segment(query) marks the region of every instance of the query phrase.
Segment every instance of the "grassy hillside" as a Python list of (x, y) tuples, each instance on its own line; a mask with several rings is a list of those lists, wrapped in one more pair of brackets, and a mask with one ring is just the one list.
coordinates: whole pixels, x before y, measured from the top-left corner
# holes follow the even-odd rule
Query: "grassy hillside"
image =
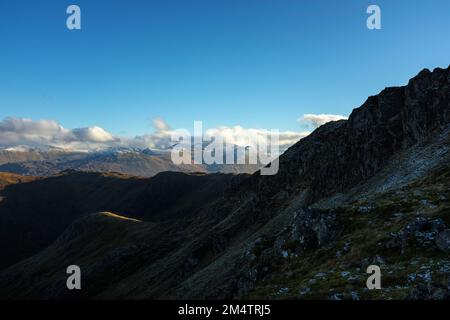
[(35, 177), (25, 176), (20, 176), (22, 175), (8, 173), (0, 172), (0, 191), (9, 185), (20, 183), (23, 183), (32, 181), (36, 179)]
[[(60, 175), (27, 183), (10, 185), (3, 189), (0, 193), (3, 200), (0, 204), (0, 234), (3, 241), (0, 242), (0, 268), (30, 255), (47, 246), (77, 218), (93, 212), (109, 211), (122, 215), (148, 221), (170, 220), (176, 218), (185, 219), (197, 210), (200, 204), (206, 204), (220, 195), (224, 189), (241, 180), (242, 176), (219, 174), (206, 175), (202, 174), (187, 174), (175, 172), (164, 172), (152, 178), (138, 178), (120, 174), (106, 174), (68, 171)], [(4, 175), (10, 177), (17, 177), (13, 175)], [(16, 246), (9, 246), (12, 242)]]

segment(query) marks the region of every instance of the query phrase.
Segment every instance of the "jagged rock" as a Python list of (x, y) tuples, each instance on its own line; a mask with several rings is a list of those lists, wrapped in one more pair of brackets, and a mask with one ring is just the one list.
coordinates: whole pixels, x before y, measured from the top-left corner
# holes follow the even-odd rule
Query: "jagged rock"
[(350, 295), (351, 293), (352, 300), (360, 300), (359, 296), (357, 292), (351, 292)]
[(419, 284), (413, 289), (407, 297), (407, 299), (412, 300), (445, 300), (450, 299), (450, 291), (442, 285), (428, 284)]
[(435, 240), (439, 232), (445, 229), (445, 224), (441, 218), (432, 220), (426, 218), (422, 216), (418, 216), (399, 231), (391, 234), (391, 238), (386, 244), (385, 242), (385, 247), (389, 249), (396, 248), (400, 248), (403, 253), (410, 241), (414, 240), (418, 246), (431, 246)]
[(280, 288), (278, 292), (280, 294), (285, 294), (289, 292), (289, 288), (285, 287), (281, 288)]
[(299, 291), (299, 294), (302, 296), (307, 294), (311, 292), (311, 288), (307, 287), (303, 287), (305, 288), (301, 288)]
[(444, 252), (450, 252), (450, 228), (439, 233), (436, 238), (436, 244), (439, 249)]
[(330, 298), (330, 300), (343, 300), (344, 296), (343, 298), (343, 294), (339, 293), (337, 293), (333, 294)]
[(362, 213), (366, 214), (371, 212), (375, 209), (375, 205), (368, 205), (366, 206), (361, 206), (356, 210), (360, 213)]
[(343, 247), (342, 249), (337, 251), (336, 253), (336, 257), (341, 257), (346, 254), (350, 251), (350, 247), (353, 241), (349, 240), (345, 242)]
[(316, 274), (315, 273), (314, 278), (318, 279), (322, 279), (327, 277), (327, 274), (323, 272), (320, 272)]
[(332, 239), (337, 230), (334, 228), (335, 220), (335, 213), (332, 211), (324, 211), (313, 209), (305, 209), (307, 208), (299, 210), (292, 224), (292, 228), (290, 238), (292, 240), (298, 240), (304, 250), (325, 245)]

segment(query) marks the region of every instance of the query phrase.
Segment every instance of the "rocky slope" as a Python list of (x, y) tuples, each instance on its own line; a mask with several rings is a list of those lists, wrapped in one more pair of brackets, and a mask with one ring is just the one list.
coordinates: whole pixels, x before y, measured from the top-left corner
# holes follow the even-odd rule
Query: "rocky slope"
[[(172, 219), (154, 219), (138, 212), (144, 211), (148, 205), (127, 208), (126, 204), (112, 212), (139, 220), (127, 220), (108, 213), (84, 215), (66, 229), (52, 245), (35, 255), (0, 272), (0, 296), (8, 298), (131, 298), (296, 298), (347, 299), (449, 299), (450, 261), (448, 257), (450, 238), (449, 201), (450, 179), (450, 69), (423, 70), (404, 87), (387, 88), (353, 111), (348, 121), (332, 122), (321, 127), (289, 149), (280, 159), (280, 172), (275, 176), (261, 176), (257, 173), (229, 185), (187, 214), (179, 214), (189, 201), (172, 210)], [(83, 291), (69, 293), (65, 288), (65, 268), (70, 264), (78, 264), (86, 273)], [(366, 266), (377, 263), (382, 269), (382, 290), (368, 291), (365, 285)], [(106, 210), (91, 205), (90, 212), (98, 212)], [(148, 195), (159, 194), (156, 187)]]

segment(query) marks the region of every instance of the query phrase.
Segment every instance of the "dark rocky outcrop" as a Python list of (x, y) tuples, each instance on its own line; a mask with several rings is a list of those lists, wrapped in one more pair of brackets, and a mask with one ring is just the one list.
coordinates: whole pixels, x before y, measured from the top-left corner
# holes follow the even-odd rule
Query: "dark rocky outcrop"
[(281, 185), (291, 194), (302, 190), (307, 192), (307, 203), (311, 203), (325, 196), (344, 191), (374, 176), (391, 158), (395, 154), (429, 138), (450, 124), (450, 69), (437, 69), (432, 72), (424, 69), (404, 87), (385, 88), (379, 95), (370, 97), (363, 105), (352, 112), (348, 120), (327, 123), (289, 149), (280, 159), (280, 171), (276, 177), (258, 177), (258, 172), (247, 184), (256, 186), (254, 190), (265, 197), (269, 194), (277, 194)]

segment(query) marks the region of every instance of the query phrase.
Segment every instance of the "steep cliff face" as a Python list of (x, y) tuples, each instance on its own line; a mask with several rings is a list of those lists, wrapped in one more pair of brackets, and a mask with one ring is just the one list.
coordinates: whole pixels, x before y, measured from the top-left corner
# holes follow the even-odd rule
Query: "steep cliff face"
[[(405, 86), (385, 89), (379, 95), (371, 97), (346, 120), (326, 124), (290, 148), (280, 159), (280, 170), (276, 176), (261, 176), (257, 173), (247, 178), (240, 177), (219, 190), (197, 209), (187, 198), (180, 207), (169, 209), (172, 219), (151, 220), (138, 212), (147, 208), (145, 200), (155, 196), (166, 204), (158, 185), (173, 188), (173, 179), (160, 181), (137, 198), (143, 206), (121, 204), (119, 213), (141, 220), (137, 222), (119, 220), (113, 215), (93, 215), (83, 218), (67, 229), (52, 246), (0, 273), (0, 297), (65, 298), (75, 297), (92, 298), (308, 298), (338, 299), (345, 298), (448, 298), (450, 294), (446, 284), (450, 277), (450, 263), (448, 259), (450, 190), (450, 69), (423, 70)], [(68, 293), (62, 284), (67, 256), (71, 261), (78, 261), (89, 274), (83, 293)], [(369, 292), (365, 289), (366, 267), (371, 264), (381, 265), (387, 279), (385, 291)], [(79, 250), (79, 246), (89, 246), (91, 253)], [(209, 194), (210, 184), (205, 184), (202, 193)], [(191, 187), (188, 179), (176, 184)], [(118, 233), (121, 239), (110, 243)], [(100, 234), (94, 231), (102, 226)]]
[(280, 173), (274, 177), (259, 177), (257, 172), (247, 184), (259, 186), (254, 191), (265, 192), (265, 196), (277, 193), (282, 185), (290, 193), (305, 192), (306, 203), (311, 203), (325, 196), (344, 191), (374, 176), (396, 154), (435, 135), (450, 124), (450, 69), (437, 69), (432, 72), (425, 70), (409, 81), (408, 85), (403, 87), (386, 88), (379, 95), (370, 97), (363, 105), (352, 112), (348, 119), (326, 124), (290, 148), (280, 159)]
[[(422, 246), (420, 233), (428, 234), (433, 244), (437, 235), (449, 225), (440, 220), (434, 222), (433, 218), (445, 219), (448, 197), (437, 194), (444, 190), (448, 194), (446, 175), (442, 175), (450, 165), (449, 145), (450, 131), (450, 68), (431, 71), (424, 70), (404, 87), (387, 88), (378, 95), (370, 98), (359, 108), (354, 110), (347, 121), (342, 120), (324, 125), (289, 149), (280, 159), (280, 171), (275, 177), (254, 175), (243, 182), (240, 189), (233, 190), (228, 201), (232, 206), (221, 203), (219, 208), (227, 207), (225, 219), (216, 225), (213, 230), (227, 239), (245, 237), (250, 244), (238, 265), (247, 265), (237, 273), (241, 275), (232, 291), (236, 295), (241, 296), (253, 291), (255, 283), (271, 282), (278, 277), (283, 278), (279, 272), (292, 272), (292, 265), (283, 258), (305, 263), (318, 273), (328, 263), (334, 265), (336, 261), (334, 246), (347, 247), (341, 240), (347, 237), (355, 241), (363, 236), (355, 236), (359, 227), (365, 234), (357, 256), (350, 262), (359, 265), (360, 270), (378, 256), (391, 255), (392, 262), (396, 265), (395, 256), (398, 252), (392, 252), (383, 245), (384, 237), (389, 238), (389, 230), (405, 227), (403, 223), (415, 223), (407, 219), (397, 221), (392, 215), (400, 213), (412, 220), (417, 213), (424, 222), (417, 230), (416, 242), (408, 247), (411, 252)], [(208, 275), (201, 270), (189, 284), (192, 289), (194, 283), (202, 283)], [(313, 251), (323, 247), (332, 252), (323, 253), (329, 261), (314, 256)], [(434, 244), (419, 255), (441, 255)], [(440, 175), (441, 186), (435, 188), (430, 177)], [(218, 272), (220, 263), (215, 263), (207, 267), (208, 272)], [(361, 218), (360, 214), (366, 211), (376, 214), (372, 219)], [(414, 198), (423, 196), (422, 202), (427, 203), (433, 199), (434, 203), (424, 207)], [(344, 195), (337, 205), (328, 200), (339, 195)], [(438, 229), (426, 229), (433, 224), (439, 225)], [(425, 196), (420, 189), (429, 190)], [(391, 198), (390, 193), (402, 195)], [(332, 283), (328, 283), (327, 289), (332, 289)], [(408, 264), (409, 257), (401, 263)], [(411, 283), (406, 290), (415, 286)], [(309, 270), (301, 269), (304, 274)], [(345, 280), (340, 282), (345, 287)]]

